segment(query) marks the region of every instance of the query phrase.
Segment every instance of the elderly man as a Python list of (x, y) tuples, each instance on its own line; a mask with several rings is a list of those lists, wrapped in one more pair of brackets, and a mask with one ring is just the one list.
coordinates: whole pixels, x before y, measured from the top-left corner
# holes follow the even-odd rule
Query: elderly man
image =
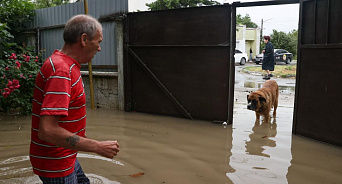
[(101, 25), (97, 20), (90, 16), (84, 15), (78, 15), (73, 17), (66, 23), (63, 35), (65, 44), (61, 50), (56, 50), (44, 63), (36, 79), (33, 102), (32, 123), (30, 151), (30, 160), (35, 174), (39, 175), (40, 179), (45, 183), (89, 183), (89, 179), (84, 174), (81, 167), (76, 159), (77, 151), (93, 152), (108, 158), (113, 158), (119, 151), (119, 145), (117, 141), (98, 141), (87, 138), (85, 133), (86, 117), (85, 96), (82, 78), (80, 72), (80, 64), (89, 62), (97, 52), (101, 51), (100, 44), (103, 38)]

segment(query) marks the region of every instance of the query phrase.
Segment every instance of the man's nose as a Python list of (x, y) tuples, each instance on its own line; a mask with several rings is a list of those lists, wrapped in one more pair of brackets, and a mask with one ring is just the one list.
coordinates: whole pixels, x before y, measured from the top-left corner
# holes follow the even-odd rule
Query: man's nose
[(99, 53), (101, 51), (101, 47), (99, 47), (98, 50)]

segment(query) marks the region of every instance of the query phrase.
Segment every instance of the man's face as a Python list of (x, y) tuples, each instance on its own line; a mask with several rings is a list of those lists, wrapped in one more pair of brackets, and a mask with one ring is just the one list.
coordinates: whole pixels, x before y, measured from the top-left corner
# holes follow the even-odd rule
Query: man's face
[(102, 29), (97, 29), (97, 30), (92, 40), (88, 42), (87, 46), (86, 47), (87, 62), (90, 62), (92, 58), (93, 58), (96, 53), (101, 51), (101, 48), (100, 43), (102, 42), (103, 38), (103, 36)]

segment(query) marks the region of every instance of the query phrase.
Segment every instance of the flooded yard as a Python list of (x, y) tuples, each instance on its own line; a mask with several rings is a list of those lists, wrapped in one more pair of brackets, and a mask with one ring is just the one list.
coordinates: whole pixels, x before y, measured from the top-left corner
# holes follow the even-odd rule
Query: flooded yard
[[(191, 120), (132, 112), (123, 112), (111, 109), (87, 110), (87, 136), (99, 140), (118, 140), (120, 144), (120, 153), (112, 160), (88, 153), (79, 152), (78, 159), (84, 171), (93, 183), (118, 184), (157, 184), (161, 183), (190, 184), (223, 184), (227, 183), (244, 184), (259, 184), (265, 183), (269, 184), (298, 183), (302, 184), (325, 183), (342, 183), (342, 149), (337, 147), (294, 135), (292, 133), (293, 96), (289, 94), (281, 95), (281, 101), (276, 120), (269, 124), (255, 124), (255, 113), (246, 109), (246, 92), (240, 91), (235, 94), (234, 115), (234, 124), (226, 127), (206, 121)], [(13, 116), (0, 116), (0, 183), (40, 183), (38, 177), (33, 174), (28, 155), (29, 150), (31, 121), (31, 117)]]

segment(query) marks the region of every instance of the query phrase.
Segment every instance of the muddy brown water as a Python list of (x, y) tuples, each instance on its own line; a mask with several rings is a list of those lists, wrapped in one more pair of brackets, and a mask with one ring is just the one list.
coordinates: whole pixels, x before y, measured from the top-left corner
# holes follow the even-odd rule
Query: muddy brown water
[[(234, 124), (226, 127), (206, 121), (192, 120), (131, 112), (123, 112), (111, 109), (87, 110), (87, 136), (99, 140), (119, 140), (121, 151), (113, 160), (104, 158), (91, 153), (79, 152), (78, 159), (84, 171), (93, 183), (118, 184), (161, 184), (165, 183), (178, 184), (260, 184), (277, 184), (290, 183), (297, 184), (330, 183), (342, 183), (342, 148), (336, 147), (291, 134), (293, 107), (289, 105), (280, 105), (276, 119), (270, 124), (255, 124), (255, 116), (253, 112), (246, 110), (246, 103), (238, 98), (234, 105)], [(0, 183), (41, 183), (33, 173), (28, 156), (30, 139), (31, 117), (10, 115), (12, 116), (0, 116)]]

